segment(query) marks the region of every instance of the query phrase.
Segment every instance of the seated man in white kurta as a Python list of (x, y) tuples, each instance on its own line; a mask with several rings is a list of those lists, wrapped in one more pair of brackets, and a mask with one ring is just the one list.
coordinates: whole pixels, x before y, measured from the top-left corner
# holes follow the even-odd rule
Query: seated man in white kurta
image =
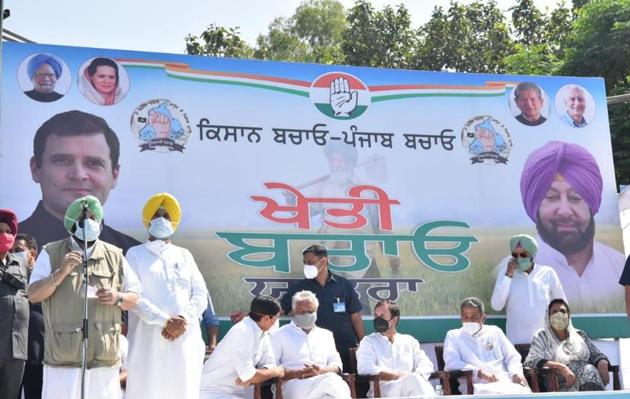
[[(445, 370), (473, 370), (474, 394), (518, 394), (531, 392), (523, 373), (521, 362), (521, 356), (499, 327), (484, 324), (486, 318), (483, 302), (477, 298), (471, 297), (464, 300), (460, 308), (461, 312), (462, 328), (448, 331), (444, 343), (444, 352)], [(465, 382), (462, 382), (459, 388), (461, 392), (466, 392)]]
[[(410, 335), (398, 333), (396, 329), (400, 319), (400, 307), (395, 303), (388, 301), (379, 301), (375, 307), (374, 312), (374, 326), (375, 332), (365, 337), (360, 343), (357, 353), (357, 372), (362, 375), (378, 375), (381, 380), (381, 397), (405, 397), (422, 395), (422, 397), (435, 397), (435, 392), (428, 379), (434, 369), (432, 362), (421, 348), (419, 342)], [(368, 397), (373, 397), (373, 386), (368, 393)]]
[(281, 310), (279, 303), (274, 298), (263, 296), (257, 296), (252, 301), (249, 314), (231, 328), (219, 343), (203, 366), (200, 399), (227, 399), (252, 397), (253, 392), (252, 385), (272, 378), (284, 376), (284, 368), (276, 365), (275, 357), (269, 339), (268, 331), (275, 325), (278, 320)]
[(148, 230), (149, 237), (147, 242), (129, 249), (127, 253), (128, 261), (145, 288), (138, 305), (129, 315), (129, 336), (128, 374), (126, 399), (156, 398), (160, 397), (190, 399), (198, 397), (204, 352), (204, 344), (199, 326), (199, 320), (208, 303), (208, 292), (203, 278), (190, 252), (186, 249), (172, 244), (170, 238), (181, 221), (181, 211), (177, 200), (169, 194), (161, 193), (150, 197), (143, 210), (143, 221)]
[(328, 330), (316, 326), (318, 299), (312, 292), (304, 290), (296, 293), (292, 299), (293, 320), (271, 334), (271, 342), (277, 362), (285, 368), (285, 376), (288, 380), (283, 383), (282, 391), (284, 399), (311, 399), (330, 398), (337, 399), (350, 398), (350, 390), (348, 386), (338, 374), (342, 368), (342, 364), (340, 356), (336, 349), (332, 333)]

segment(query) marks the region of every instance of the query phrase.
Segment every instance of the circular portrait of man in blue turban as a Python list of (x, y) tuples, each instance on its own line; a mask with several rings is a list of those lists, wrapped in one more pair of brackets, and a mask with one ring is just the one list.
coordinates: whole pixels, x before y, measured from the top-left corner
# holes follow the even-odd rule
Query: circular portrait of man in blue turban
[(28, 97), (36, 101), (43, 102), (51, 102), (61, 99), (67, 92), (71, 83), (71, 75), (68, 65), (61, 59), (53, 55), (45, 53), (39, 53), (30, 56), (23, 60), (18, 70), (18, 81), (21, 88)]

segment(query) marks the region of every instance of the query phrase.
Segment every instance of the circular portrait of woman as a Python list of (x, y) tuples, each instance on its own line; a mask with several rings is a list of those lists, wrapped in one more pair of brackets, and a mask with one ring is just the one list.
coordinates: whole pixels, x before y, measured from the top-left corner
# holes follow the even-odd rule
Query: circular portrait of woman
[(80, 67), (78, 80), (79, 88), (84, 97), (95, 104), (108, 106), (119, 103), (124, 98), (128, 91), (129, 87), (129, 78), (124, 67), (117, 62), (110, 58), (102, 57), (96, 57), (88, 60)]
[(36, 101), (43, 102), (52, 102), (60, 99), (67, 93), (71, 85), (71, 73), (67, 64), (61, 59), (51, 54), (43, 53), (39, 53), (28, 56), (24, 59), (20, 65), (17, 73), (18, 83), (22, 91), (30, 98)]

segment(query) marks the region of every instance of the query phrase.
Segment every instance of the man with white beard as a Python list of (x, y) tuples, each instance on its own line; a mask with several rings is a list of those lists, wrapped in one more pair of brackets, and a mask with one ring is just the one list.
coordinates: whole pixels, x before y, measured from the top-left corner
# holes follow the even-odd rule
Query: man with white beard
[(343, 367), (340, 356), (336, 349), (332, 333), (328, 330), (316, 326), (318, 302), (317, 297), (311, 291), (303, 290), (295, 294), (292, 298), (293, 321), (270, 334), (275, 357), (279, 365), (285, 368), (285, 381), (282, 387), (284, 399), (317, 399), (330, 398), (337, 399), (350, 398), (350, 390), (348, 386), (338, 374)]

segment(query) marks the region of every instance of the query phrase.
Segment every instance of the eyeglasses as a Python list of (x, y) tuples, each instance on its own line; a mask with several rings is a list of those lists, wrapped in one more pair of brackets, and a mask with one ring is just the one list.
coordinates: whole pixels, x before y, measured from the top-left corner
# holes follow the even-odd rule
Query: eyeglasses
[(513, 253), (511, 254), (513, 258), (519, 258), (517, 257), (524, 258), (529, 258), (529, 254), (525, 253)]
[(46, 78), (47, 79), (56, 79), (56, 75), (53, 73), (36, 73), (35, 76), (35, 78), (40, 79)]

